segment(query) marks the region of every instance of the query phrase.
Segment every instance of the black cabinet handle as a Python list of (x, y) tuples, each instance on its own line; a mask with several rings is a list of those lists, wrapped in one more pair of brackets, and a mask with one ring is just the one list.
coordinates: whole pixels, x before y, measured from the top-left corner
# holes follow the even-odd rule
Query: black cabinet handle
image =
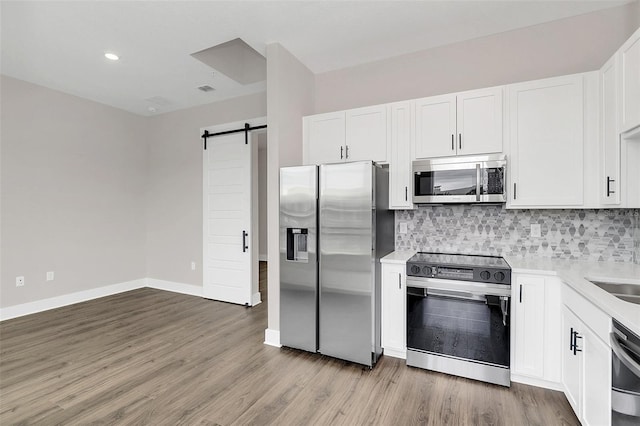
[(612, 191), (610, 190), (610, 186), (611, 182), (615, 182), (615, 180), (611, 179), (608, 175), (607, 178), (607, 192), (606, 196), (608, 197), (612, 194), (615, 194), (615, 191)]
[(246, 251), (248, 248), (248, 246), (246, 242), (246, 238), (248, 235), (248, 233), (247, 232), (243, 230), (242, 233), (242, 238), (243, 252), (247, 252)]
[(405, 186), (405, 201), (408, 201), (408, 188), (409, 187)]
[(459, 135), (459, 149), (462, 149), (461, 132)]
[(454, 139), (455, 137), (453, 133), (451, 136), (451, 149), (454, 150), (455, 150), (455, 144)]
[(517, 195), (516, 188), (516, 183), (514, 183), (513, 185), (514, 191), (512, 192), (514, 192), (513, 197), (514, 201), (516, 198), (516, 193)]
[(575, 343), (574, 340), (574, 332), (573, 328), (570, 328), (570, 350), (571, 352), (574, 348)]
[(348, 159), (349, 157), (349, 149), (348, 145), (345, 145), (345, 158)]
[(401, 289), (401, 274), (398, 274), (398, 281), (399, 289)]
[(344, 149), (342, 145), (340, 148), (340, 159), (343, 159), (343, 149)]
[(519, 303), (522, 303), (522, 297), (523, 287), (521, 284), (519, 287)]

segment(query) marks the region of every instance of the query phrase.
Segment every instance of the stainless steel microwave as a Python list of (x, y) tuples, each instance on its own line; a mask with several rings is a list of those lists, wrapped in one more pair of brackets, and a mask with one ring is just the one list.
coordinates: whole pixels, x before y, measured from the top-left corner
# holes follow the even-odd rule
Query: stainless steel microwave
[(505, 155), (486, 155), (470, 157), (455, 157), (426, 160), (417, 160), (412, 163), (414, 182), (413, 202), (417, 204), (464, 203), (501, 203), (506, 202), (506, 167), (507, 163)]

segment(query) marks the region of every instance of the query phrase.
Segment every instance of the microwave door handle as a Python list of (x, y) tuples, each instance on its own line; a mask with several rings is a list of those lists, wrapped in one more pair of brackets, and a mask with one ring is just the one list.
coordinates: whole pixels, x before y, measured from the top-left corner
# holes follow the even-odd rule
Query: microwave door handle
[(640, 378), (640, 366), (630, 355), (626, 353), (625, 349), (621, 346), (615, 333), (610, 333), (610, 338), (611, 348), (614, 353), (621, 362), (636, 376)]
[(480, 194), (481, 184), (481, 179), (480, 164), (476, 164), (476, 201), (478, 201), (479, 202), (481, 198)]

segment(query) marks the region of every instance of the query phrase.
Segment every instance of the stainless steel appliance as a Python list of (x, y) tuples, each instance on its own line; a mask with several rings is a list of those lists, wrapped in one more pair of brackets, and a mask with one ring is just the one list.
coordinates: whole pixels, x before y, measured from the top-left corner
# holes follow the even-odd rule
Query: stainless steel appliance
[(381, 277), (379, 259), (394, 250), (394, 213), (388, 210), (388, 169), (368, 161), (314, 166), (289, 167), (280, 169), (280, 339), (282, 345), (327, 355), (370, 366), (374, 365), (381, 353), (380, 316)]
[(510, 387), (510, 350), (509, 313), (511, 289), (511, 268), (504, 259), (500, 257), (431, 253), (418, 253), (407, 261), (407, 365), (428, 369)]
[(612, 351), (612, 367), (611, 422), (612, 426), (628, 426), (640, 424), (640, 338), (613, 318), (613, 330), (610, 336), (610, 340)]
[(455, 157), (413, 161), (412, 166), (414, 178), (414, 186), (413, 202), (417, 204), (434, 203), (501, 203), (506, 202), (506, 157), (502, 155), (484, 155), (486, 156), (463, 157)]

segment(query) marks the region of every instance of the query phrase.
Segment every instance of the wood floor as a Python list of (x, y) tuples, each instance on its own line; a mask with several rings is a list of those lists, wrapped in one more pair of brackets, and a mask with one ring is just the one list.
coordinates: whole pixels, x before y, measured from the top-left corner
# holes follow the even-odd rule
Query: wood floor
[[(436, 425), (546, 425), (579, 424), (564, 396), (557, 392), (516, 384), (509, 389), (408, 367), (402, 360), (384, 356), (373, 370), (315, 354), (263, 345), (267, 316), (266, 303), (249, 308), (151, 289), (142, 289), (0, 323), (0, 424), (83, 425), (88, 424), (187, 425), (305, 425), (312, 424), (351, 425), (368, 424), (391, 425), (427, 424)], [(261, 289), (265, 295), (266, 266), (261, 266)]]

